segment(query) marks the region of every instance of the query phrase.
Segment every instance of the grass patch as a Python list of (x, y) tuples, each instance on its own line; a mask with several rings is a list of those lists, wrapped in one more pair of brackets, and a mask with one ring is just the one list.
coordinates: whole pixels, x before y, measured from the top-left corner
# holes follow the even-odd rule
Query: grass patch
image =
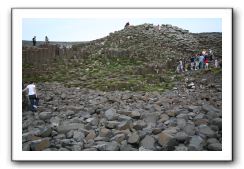
[[(26, 79), (30, 79), (39, 82), (59, 82), (63, 83), (67, 87), (78, 87), (98, 90), (105, 91), (113, 91), (117, 90), (124, 91), (128, 90), (131, 91), (164, 91), (173, 87), (173, 81), (177, 80), (178, 76), (171, 72), (169, 72), (162, 74), (151, 73), (143, 72), (144, 65), (145, 61), (132, 59), (128, 57), (112, 58), (103, 57), (103, 58), (94, 56), (93, 58), (84, 59), (74, 62), (75, 63), (69, 62), (59, 61), (59, 63), (55, 63), (54, 66), (50, 66), (49, 73), (43, 73), (36, 76), (22, 76)], [(142, 73), (139, 74), (135, 72), (139, 66), (142, 70)], [(172, 76), (176, 76), (176, 78), (172, 78)]]

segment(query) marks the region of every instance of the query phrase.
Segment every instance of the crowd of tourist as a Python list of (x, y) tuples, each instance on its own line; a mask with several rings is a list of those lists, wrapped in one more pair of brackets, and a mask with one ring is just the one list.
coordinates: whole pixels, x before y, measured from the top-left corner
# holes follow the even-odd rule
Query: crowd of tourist
[(213, 67), (217, 68), (221, 68), (222, 65), (220, 61), (216, 58), (214, 58), (213, 52), (210, 48), (208, 51), (204, 50), (200, 53), (193, 55), (190, 59), (184, 60), (179, 60), (179, 63), (177, 65), (176, 71), (179, 73), (190, 70), (198, 70), (203, 69), (208, 70), (209, 68), (209, 63), (213, 63)]

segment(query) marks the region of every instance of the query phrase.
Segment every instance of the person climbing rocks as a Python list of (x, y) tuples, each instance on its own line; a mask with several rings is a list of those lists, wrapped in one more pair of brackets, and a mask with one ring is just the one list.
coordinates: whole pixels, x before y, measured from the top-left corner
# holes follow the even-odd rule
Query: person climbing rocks
[(33, 45), (34, 46), (36, 46), (36, 37), (35, 35), (32, 39)]
[(131, 25), (129, 24), (131, 23), (127, 22), (124, 27), (125, 28), (127, 28)]
[(28, 84), (26, 88), (22, 90), (24, 92), (28, 90), (28, 94), (31, 105), (31, 111), (34, 112), (36, 111), (38, 105), (39, 99), (37, 96), (36, 87), (33, 81), (31, 81), (29, 85)]

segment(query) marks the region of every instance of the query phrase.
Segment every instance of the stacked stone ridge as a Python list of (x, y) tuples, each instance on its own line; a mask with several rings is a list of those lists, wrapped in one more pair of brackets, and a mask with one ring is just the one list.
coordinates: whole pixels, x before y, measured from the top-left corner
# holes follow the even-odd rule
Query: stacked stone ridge
[(139, 60), (146, 63), (161, 63), (161, 67), (168, 69), (174, 67), (180, 59), (187, 60), (194, 54), (198, 53), (205, 49), (205, 50), (212, 49), (216, 57), (221, 58), (222, 56), (222, 33), (191, 33), (187, 30), (174, 26), (168, 24), (160, 26), (160, 29), (152, 24), (142, 24), (144, 25), (131, 26), (127, 28), (114, 32), (103, 38), (84, 43), (84, 42), (74, 44), (71, 48), (61, 48), (56, 45), (50, 45), (46, 46), (44, 45), (36, 47), (27, 47), (23, 45), (23, 49), (22, 53), (23, 57), (23, 63), (24, 67), (23, 72), (27, 73), (34, 72), (28, 66), (30, 65), (40, 70), (45, 72), (54, 67), (56, 63), (61, 61), (68, 62), (78, 62), (83, 59), (90, 58), (116, 58), (125, 57), (129, 57), (130, 59)]

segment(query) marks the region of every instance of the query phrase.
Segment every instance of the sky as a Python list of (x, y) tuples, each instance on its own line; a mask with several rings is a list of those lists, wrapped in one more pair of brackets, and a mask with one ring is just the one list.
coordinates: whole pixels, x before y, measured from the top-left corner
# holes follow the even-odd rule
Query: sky
[(37, 41), (44, 41), (47, 35), (50, 41), (62, 41), (66, 42), (79, 41), (88, 41), (93, 40), (107, 36), (109, 33), (123, 29), (126, 22), (130, 22), (131, 25), (138, 25), (146, 23), (157, 25), (160, 24), (170, 24), (188, 30), (193, 33), (208, 32), (222, 32), (222, 22), (221, 18), (173, 18), (163, 18), (127, 19), (77, 19), (45, 18), (24, 18), (22, 24), (22, 40), (31, 40), (33, 36), (36, 36)]

